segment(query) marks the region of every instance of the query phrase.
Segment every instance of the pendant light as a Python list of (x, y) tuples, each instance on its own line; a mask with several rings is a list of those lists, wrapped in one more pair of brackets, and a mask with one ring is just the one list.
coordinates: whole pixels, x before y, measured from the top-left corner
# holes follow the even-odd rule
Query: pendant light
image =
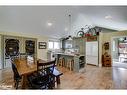
[(69, 15), (69, 36), (67, 37), (68, 39), (66, 40), (73, 40), (71, 34), (71, 15), (69, 13), (68, 17)]
[(71, 34), (71, 15), (69, 15), (69, 37), (68, 35), (69, 39), (67, 40), (73, 40)]
[(124, 40), (124, 42), (127, 42), (127, 37), (125, 37)]

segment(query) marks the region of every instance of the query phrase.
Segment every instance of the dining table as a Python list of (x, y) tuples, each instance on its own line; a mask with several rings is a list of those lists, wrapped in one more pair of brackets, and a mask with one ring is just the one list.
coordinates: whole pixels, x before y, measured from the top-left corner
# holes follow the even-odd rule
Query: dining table
[[(21, 85), (22, 83), (22, 89), (26, 89), (28, 85), (27, 86), (28, 83), (27, 76), (37, 71), (37, 60), (30, 61), (26, 59), (15, 59), (15, 62), (14, 62), (16, 65), (17, 70), (20, 76), (22, 76)], [(42, 64), (44, 61), (44, 63), (48, 61), (39, 59), (39, 62), (40, 60)]]

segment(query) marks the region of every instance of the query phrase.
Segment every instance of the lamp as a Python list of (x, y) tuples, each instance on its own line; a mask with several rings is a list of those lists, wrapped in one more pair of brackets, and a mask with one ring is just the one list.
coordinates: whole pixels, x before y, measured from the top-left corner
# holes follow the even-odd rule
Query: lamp
[(127, 37), (125, 37), (124, 40), (124, 42), (127, 42)]
[(71, 28), (71, 15), (69, 13), (68, 17), (69, 15), (69, 26), (68, 33), (68, 37), (65, 38), (65, 40), (73, 40), (71, 34), (70, 36)]

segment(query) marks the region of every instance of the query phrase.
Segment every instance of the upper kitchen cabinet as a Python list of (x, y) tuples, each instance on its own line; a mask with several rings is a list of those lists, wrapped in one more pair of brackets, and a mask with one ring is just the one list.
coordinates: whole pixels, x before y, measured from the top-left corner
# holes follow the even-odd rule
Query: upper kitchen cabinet
[(73, 43), (73, 45), (74, 49), (78, 51), (79, 53), (84, 55), (85, 53), (85, 38), (74, 38)]
[(66, 40), (65, 43), (65, 47), (66, 49), (70, 49), (73, 48), (73, 40)]
[(73, 47), (73, 40), (64, 40), (60, 41), (62, 42), (62, 48), (63, 50), (68, 49), (72, 49)]
[(68, 49), (72, 49), (76, 52), (84, 55), (85, 53), (85, 38), (80, 38), (82, 37), (78, 38), (73, 38), (73, 40), (62, 40), (62, 49), (64, 50)]

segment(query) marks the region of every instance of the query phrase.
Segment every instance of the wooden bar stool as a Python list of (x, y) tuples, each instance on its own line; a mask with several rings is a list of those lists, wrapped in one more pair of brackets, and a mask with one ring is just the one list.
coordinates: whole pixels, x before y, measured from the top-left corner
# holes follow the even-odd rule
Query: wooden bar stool
[(71, 59), (67, 59), (66, 66), (67, 69), (69, 69), (69, 60)]
[(65, 58), (63, 56), (62, 61), (62, 67), (65, 67), (66, 63), (65, 65)]
[(58, 66), (64, 67), (65, 65), (65, 61), (64, 57), (60, 57), (59, 60)]
[(58, 66), (62, 66), (62, 57), (60, 57), (58, 61)]
[(62, 58), (62, 62), (61, 66), (64, 67), (65, 62), (65, 58), (63, 56)]
[(74, 69), (74, 60), (72, 58), (71, 63), (70, 70), (73, 71)]
[(71, 72), (73, 70), (74, 66), (74, 60), (72, 59), (68, 59), (67, 62), (67, 70), (68, 68)]

